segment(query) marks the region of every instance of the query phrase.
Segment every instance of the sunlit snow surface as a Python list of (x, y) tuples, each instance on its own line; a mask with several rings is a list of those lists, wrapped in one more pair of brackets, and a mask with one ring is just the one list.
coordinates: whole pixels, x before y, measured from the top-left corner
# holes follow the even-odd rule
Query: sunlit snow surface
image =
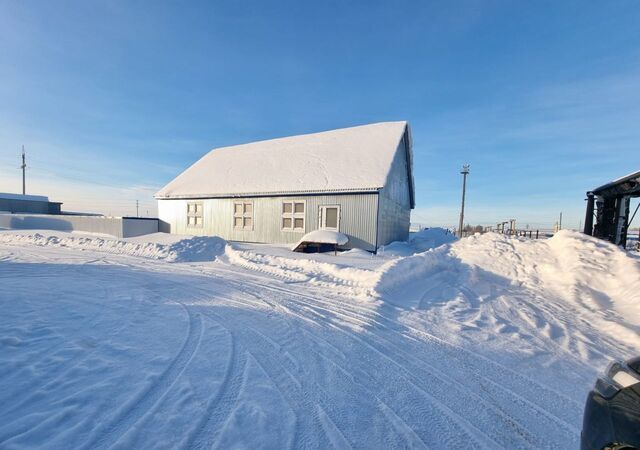
[(60, 233), (3, 231), (0, 240), (0, 448), (363, 448), (577, 448), (584, 399), (597, 374), (612, 359), (640, 354), (640, 262), (611, 245), (573, 232), (561, 232), (550, 240), (530, 241), (489, 234), (451, 242), (422, 253), (425, 245), (415, 243), (374, 256), (357, 250), (334, 255), (294, 254), (281, 247), (207, 241), (162, 235), (118, 241)]

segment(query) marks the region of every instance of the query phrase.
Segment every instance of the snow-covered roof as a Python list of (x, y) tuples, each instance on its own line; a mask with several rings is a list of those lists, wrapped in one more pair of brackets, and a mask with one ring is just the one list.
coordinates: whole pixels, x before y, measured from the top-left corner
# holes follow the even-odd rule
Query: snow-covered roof
[(155, 194), (158, 199), (224, 197), (272, 194), (366, 191), (374, 191), (383, 187), (391, 167), (395, 152), (404, 134), (408, 132), (406, 121), (371, 124), (317, 133), (281, 138), (215, 149), (208, 153)]
[(313, 243), (320, 244), (324, 244), (345, 245), (349, 240), (347, 235), (333, 230), (315, 230), (304, 235), (296, 244), (292, 246), (292, 250), (295, 251), (303, 244)]
[(640, 194), (640, 171), (636, 171), (612, 181), (591, 191), (597, 195), (607, 196), (628, 195), (636, 197)]
[(33, 201), (48, 202), (49, 200), (47, 196), (33, 195), (28, 195), (8, 193), (0, 193), (0, 198), (3, 199), (16, 200)]

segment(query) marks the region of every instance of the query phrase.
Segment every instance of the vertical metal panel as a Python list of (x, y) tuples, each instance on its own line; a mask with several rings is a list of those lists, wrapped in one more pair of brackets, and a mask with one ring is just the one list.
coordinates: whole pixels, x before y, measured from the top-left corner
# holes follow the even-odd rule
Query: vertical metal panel
[(393, 241), (406, 240), (409, 234), (411, 201), (409, 173), (404, 138), (400, 143), (396, 151), (385, 185), (381, 191), (379, 196), (378, 237), (378, 245), (385, 245)]
[[(186, 218), (188, 200), (158, 200), (159, 219), (167, 223), (168, 232), (179, 234), (206, 235), (216, 235), (228, 240), (263, 243), (292, 244), (298, 241), (304, 234), (319, 228), (319, 208), (323, 205), (340, 205), (340, 231), (350, 237), (348, 248), (362, 248), (371, 251), (375, 250), (376, 237), (377, 193), (369, 194), (335, 195), (316, 195), (293, 197), (271, 197), (243, 198), (239, 201), (254, 201), (253, 230), (241, 230), (233, 228), (233, 204), (235, 200), (230, 198), (198, 200), (204, 203), (204, 223), (202, 227), (187, 227)], [(281, 230), (282, 202), (300, 200), (305, 200), (305, 232), (285, 231)]]
[(410, 224), (410, 208), (399, 205), (394, 201), (381, 194), (379, 200), (378, 240), (378, 246), (382, 246), (394, 241), (403, 241), (408, 239)]
[(139, 218), (122, 218), (122, 237), (126, 238), (144, 235), (159, 232), (159, 222), (157, 219)]

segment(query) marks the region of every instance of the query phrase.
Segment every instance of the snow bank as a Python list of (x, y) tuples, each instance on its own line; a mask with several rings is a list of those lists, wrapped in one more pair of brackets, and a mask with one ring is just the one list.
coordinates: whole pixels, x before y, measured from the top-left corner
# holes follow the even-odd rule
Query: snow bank
[(627, 319), (640, 326), (640, 262), (618, 247), (608, 242), (574, 231), (562, 230), (549, 239), (537, 240), (510, 238), (503, 235), (492, 233), (477, 235), (461, 240), (451, 247), (451, 256), (456, 257), (466, 264), (480, 267), (484, 270), (531, 289), (542, 289), (555, 296), (569, 300), (592, 310), (598, 310), (612, 307)]
[[(391, 245), (394, 251), (386, 250), (377, 255), (358, 249), (342, 252), (338, 256), (310, 254), (299, 256), (277, 255), (271, 246), (256, 246), (249, 250), (246, 246), (228, 246), (225, 255), (228, 263), (275, 276), (289, 281), (304, 282), (321, 285), (329, 285), (356, 296), (379, 296), (424, 275), (442, 265), (451, 264), (451, 259), (446, 257), (446, 248), (441, 245), (456, 240), (455, 236), (440, 228), (434, 228), (416, 233), (409, 242), (397, 242)], [(295, 248), (303, 242), (319, 242), (345, 244), (345, 240), (340, 240), (339, 233), (319, 229), (302, 238)], [(440, 247), (434, 252), (416, 253), (421, 249)], [(407, 254), (414, 256), (400, 257)]]
[(330, 285), (336, 287), (345, 287), (353, 294), (361, 294), (370, 295), (372, 287), (376, 284), (379, 275), (376, 271), (350, 266), (346, 264), (338, 264), (320, 261), (308, 258), (292, 258), (259, 253), (254, 251), (237, 249), (227, 245), (225, 252), (225, 258), (228, 263), (274, 276), (290, 281), (305, 282), (322, 285)]
[[(211, 261), (224, 252), (226, 241), (218, 237), (185, 237), (171, 243), (143, 242), (144, 236), (129, 240), (125, 239), (121, 240), (89, 236), (84, 237), (71, 235), (67, 232), (63, 235), (46, 235), (38, 233), (1, 233), (0, 238), (0, 243), (15, 244), (15, 243), (28, 244), (46, 247), (63, 247), (135, 256), (168, 261), (169, 262), (188, 262)], [(153, 234), (147, 238), (153, 240)]]
[(457, 240), (457, 237), (447, 230), (443, 228), (436, 227), (422, 230), (419, 232), (411, 234), (408, 241), (396, 241), (382, 247), (380, 251), (381, 255), (394, 256), (407, 256), (426, 251)]
[(409, 285), (418, 279), (426, 277), (430, 273), (443, 268), (452, 268), (458, 262), (449, 256), (449, 247), (442, 247), (405, 257), (398, 258), (390, 261), (382, 266), (378, 271), (379, 275), (372, 289), (381, 296), (392, 291), (397, 288)]

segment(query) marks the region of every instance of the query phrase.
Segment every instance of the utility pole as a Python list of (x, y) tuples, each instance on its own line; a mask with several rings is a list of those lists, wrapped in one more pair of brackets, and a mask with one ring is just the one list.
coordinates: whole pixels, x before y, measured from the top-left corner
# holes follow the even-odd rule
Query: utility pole
[(140, 201), (136, 200), (136, 217), (139, 217), (139, 202)]
[(558, 226), (558, 230), (561, 230), (562, 228), (562, 212), (560, 212)]
[(26, 196), (26, 176), (25, 178), (26, 165), (25, 152), (24, 145), (22, 145), (22, 164), (20, 167), (22, 170), (22, 194)]
[(469, 172), (470, 167), (467, 163), (465, 166), (464, 164), (460, 173), (463, 175), (463, 183), (462, 196), (461, 209), (459, 225), (459, 237), (462, 238), (463, 236), (463, 232), (464, 210), (465, 205), (466, 183), (466, 179)]

